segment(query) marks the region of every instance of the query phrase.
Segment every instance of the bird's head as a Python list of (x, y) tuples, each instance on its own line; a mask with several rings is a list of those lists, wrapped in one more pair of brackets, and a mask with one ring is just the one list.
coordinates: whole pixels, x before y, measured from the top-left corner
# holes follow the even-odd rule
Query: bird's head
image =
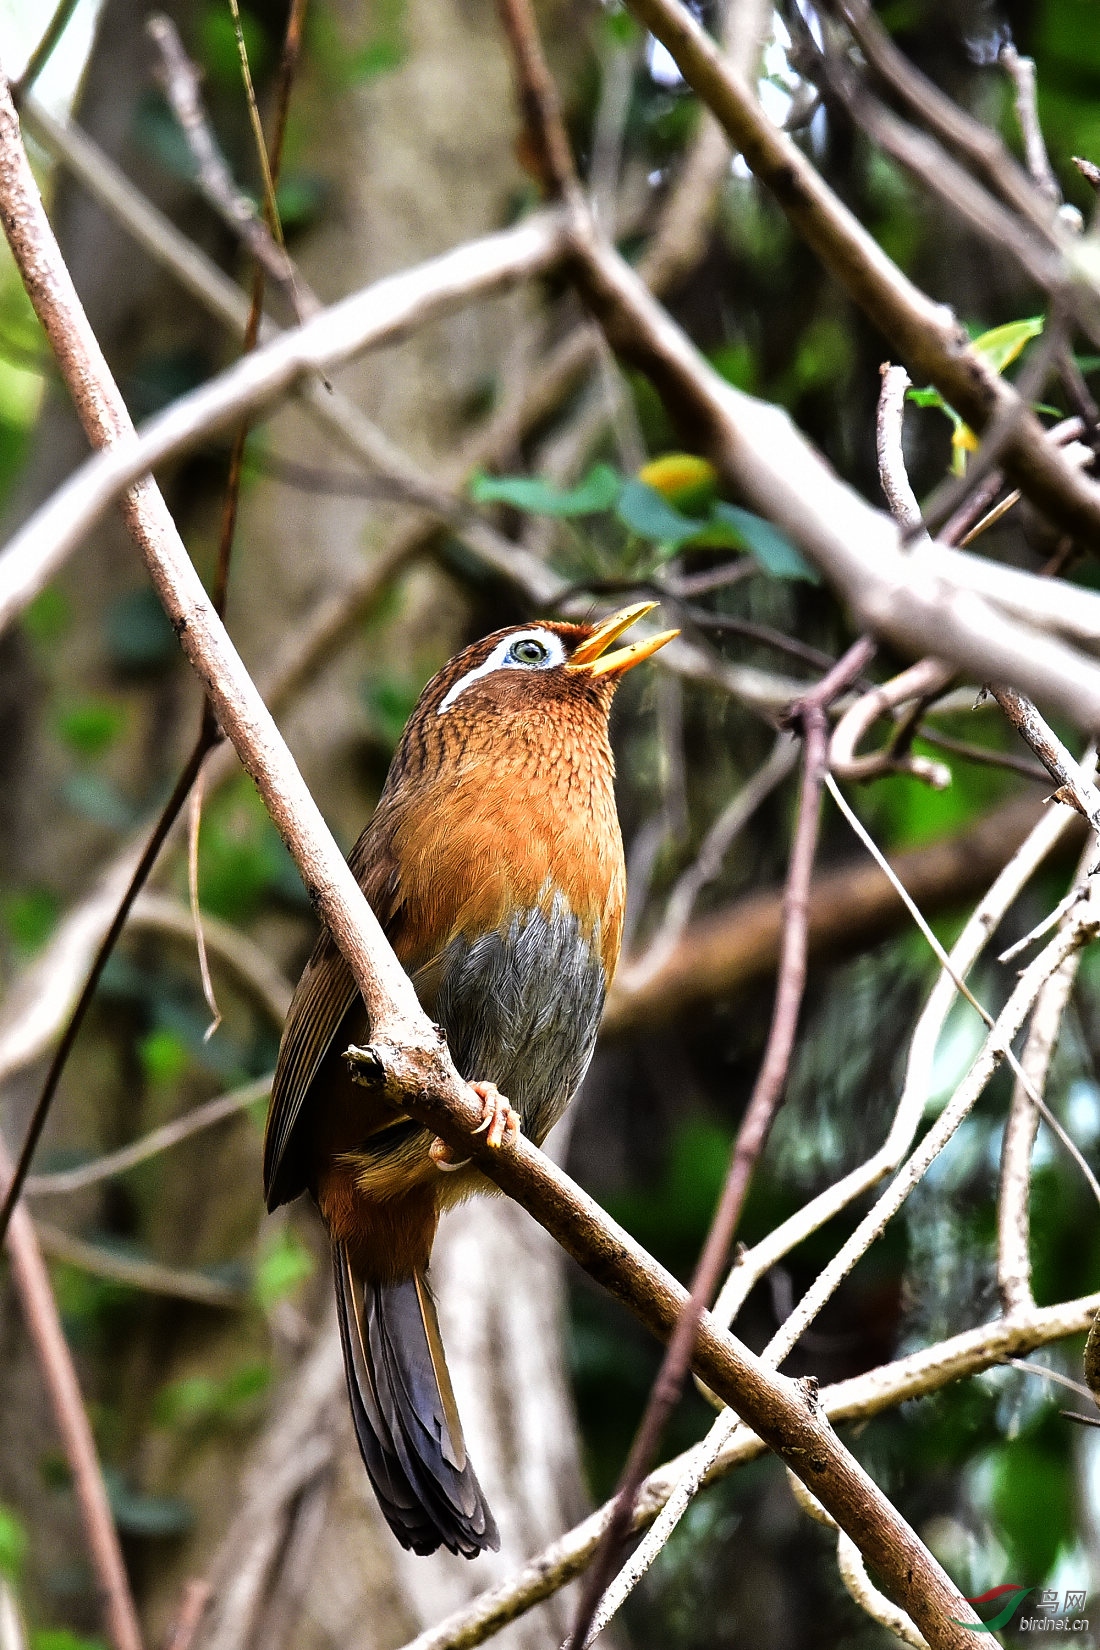
[(545, 621), (499, 630), (457, 654), (424, 690), (418, 710), (443, 718), (458, 711), (463, 721), (478, 714), (498, 715), (542, 703), (584, 700), (607, 708), (622, 676), (679, 634), (672, 629), (610, 651), (612, 645), (627, 629), (657, 606), (655, 602), (636, 602), (592, 626)]
[(594, 736), (605, 746), (607, 718), (614, 693), (623, 676), (679, 633), (671, 629), (615, 649), (611, 646), (633, 624), (656, 607), (656, 602), (636, 602), (592, 626), (542, 620), (497, 631), (457, 653), (425, 687), (410, 719), (390, 781), (411, 778), (463, 755), (501, 753), (524, 743), (524, 735), (558, 748), (560, 739)]

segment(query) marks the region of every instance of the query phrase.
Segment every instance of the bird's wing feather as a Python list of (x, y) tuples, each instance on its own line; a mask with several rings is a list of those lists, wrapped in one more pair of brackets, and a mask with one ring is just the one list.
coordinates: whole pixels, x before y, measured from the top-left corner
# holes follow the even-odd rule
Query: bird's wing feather
[[(264, 1187), (268, 1209), (273, 1209), (307, 1189), (310, 1167), (295, 1138), (308, 1093), (320, 1066), (349, 1011), (359, 998), (351, 970), (326, 929), (322, 931), (295, 991), (286, 1022), (273, 1081), (264, 1148)], [(402, 902), (398, 870), (392, 847), (391, 821), (381, 808), (349, 854), (349, 863), (384, 930), (400, 954)]]

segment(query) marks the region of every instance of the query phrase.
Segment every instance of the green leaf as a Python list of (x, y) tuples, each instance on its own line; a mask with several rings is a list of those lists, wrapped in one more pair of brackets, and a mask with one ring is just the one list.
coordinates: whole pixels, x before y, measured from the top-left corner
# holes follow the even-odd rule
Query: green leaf
[(0, 1573), (13, 1583), (17, 1581), (24, 1561), (28, 1540), (24, 1525), (13, 1511), (0, 1504)]
[(791, 580), (801, 580), (816, 584), (821, 582), (820, 575), (801, 555), (787, 537), (769, 521), (739, 507), (719, 502), (712, 509), (712, 519), (732, 529), (739, 538), (741, 544), (771, 576)]
[(479, 472), (472, 477), (469, 487), (470, 497), (477, 503), (504, 503), (524, 512), (565, 518), (600, 513), (614, 506), (623, 487), (622, 478), (610, 465), (596, 464), (577, 487), (563, 490), (537, 478), (523, 477), (494, 477)]
[(81, 756), (94, 757), (105, 753), (121, 734), (126, 722), (126, 713), (124, 708), (105, 699), (89, 697), (69, 703), (58, 711), (56, 720), (57, 730), (62, 740)]
[(56, 896), (46, 888), (36, 887), (15, 892), (0, 899), (0, 913), (5, 927), (14, 945), (27, 956), (45, 944), (57, 921), (59, 908)]
[(999, 375), (1019, 357), (1028, 342), (1042, 333), (1045, 319), (1040, 315), (1003, 324), (980, 335), (972, 341), (975, 347)]
[(43, 1628), (32, 1631), (30, 1638), (31, 1650), (108, 1650), (105, 1642), (99, 1638), (92, 1638), (77, 1634), (68, 1629)]
[(288, 1225), (277, 1233), (266, 1245), (256, 1266), (252, 1287), (253, 1296), (264, 1311), (268, 1311), (279, 1301), (293, 1294), (300, 1284), (312, 1274), (315, 1268), (314, 1257)]
[(24, 610), (21, 621), (25, 631), (38, 646), (46, 647), (60, 640), (70, 627), (73, 618), (72, 605), (67, 595), (55, 586), (46, 586)]
[(679, 548), (693, 540), (705, 527), (705, 522), (684, 515), (676, 509), (655, 489), (638, 480), (629, 480), (624, 485), (616, 507), (616, 513), (620, 521), (639, 537), (654, 542), (671, 551)]
[(138, 1054), (145, 1077), (150, 1084), (165, 1086), (175, 1083), (183, 1074), (189, 1063), (189, 1052), (183, 1041), (174, 1031), (167, 1029), (155, 1029), (142, 1038), (138, 1045)]
[(172, 1428), (192, 1428), (213, 1422), (233, 1421), (270, 1387), (272, 1373), (270, 1365), (265, 1363), (251, 1363), (232, 1371), (221, 1379), (202, 1375), (184, 1378), (168, 1384), (157, 1396), (154, 1407), (154, 1418), (159, 1425)]
[(931, 385), (923, 388), (910, 387), (907, 392), (907, 399), (920, 406), (931, 406), (943, 409), (946, 405), (939, 391)]

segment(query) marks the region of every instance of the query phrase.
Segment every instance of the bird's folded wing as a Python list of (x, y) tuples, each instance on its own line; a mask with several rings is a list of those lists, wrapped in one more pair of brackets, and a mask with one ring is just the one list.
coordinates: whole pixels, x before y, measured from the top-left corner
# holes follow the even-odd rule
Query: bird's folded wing
[[(359, 997), (350, 968), (327, 931), (323, 930), (295, 991), (287, 1019), (274, 1076), (264, 1147), (264, 1188), (269, 1210), (297, 1196), (308, 1187), (309, 1166), (300, 1151), (295, 1151), (293, 1137), (313, 1081), (343, 1021)], [(349, 864), (391, 943), (401, 955), (407, 948), (402, 931), (401, 881), (393, 848), (391, 810), (382, 805), (351, 851)]]
[(308, 1168), (299, 1154), (290, 1150), (293, 1134), (313, 1079), (343, 1019), (359, 996), (350, 968), (326, 931), (320, 938), (294, 994), (280, 1049), (273, 1085), (264, 1143), (264, 1189), (268, 1209), (272, 1209), (305, 1191)]

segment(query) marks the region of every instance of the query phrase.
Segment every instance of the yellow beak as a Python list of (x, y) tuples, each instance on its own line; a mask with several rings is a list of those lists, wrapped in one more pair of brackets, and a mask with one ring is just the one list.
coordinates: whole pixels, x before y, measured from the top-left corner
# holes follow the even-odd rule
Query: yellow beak
[(648, 658), (679, 634), (679, 630), (670, 630), (609, 653), (604, 652), (619, 636), (639, 619), (655, 609), (658, 604), (652, 600), (630, 605), (604, 620), (588, 638), (572, 654), (567, 669), (585, 669), (591, 676), (624, 672)]

